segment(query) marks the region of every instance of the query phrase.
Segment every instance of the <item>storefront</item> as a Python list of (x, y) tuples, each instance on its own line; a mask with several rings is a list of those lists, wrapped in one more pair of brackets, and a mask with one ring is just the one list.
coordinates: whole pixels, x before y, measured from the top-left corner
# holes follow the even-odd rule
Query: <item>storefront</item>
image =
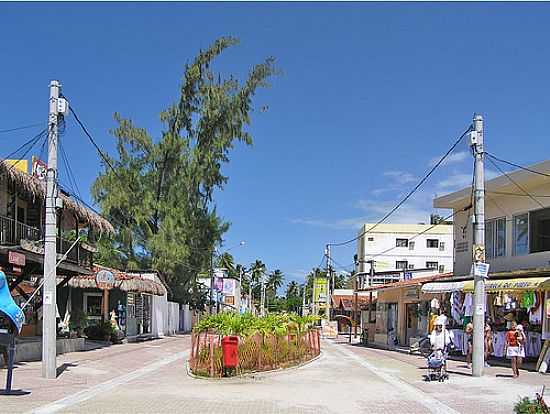
[(377, 296), (375, 312), (368, 321), (368, 312), (363, 312), (363, 326), (368, 328), (369, 341), (379, 346), (391, 349), (397, 347), (407, 347), (428, 332), (431, 301), (438, 295), (430, 293), (425, 293), (420, 290), (423, 283), (431, 282), (449, 277), (449, 275), (435, 275), (364, 289), (370, 291), (376, 292)]
[[(486, 281), (485, 286), (487, 297), (485, 308), (486, 318), (493, 330), (493, 357), (504, 358), (505, 335), (513, 320), (523, 326), (527, 336), (525, 347), (526, 358), (536, 359), (540, 355), (544, 340), (550, 340), (550, 296), (548, 291), (550, 287), (550, 277), (526, 277), (522, 278), (512, 278), (490, 279)], [(449, 319), (449, 327), (455, 337), (455, 346), (465, 355), (466, 351), (464, 333), (464, 328), (472, 319), (474, 305), (473, 300), (474, 284), (472, 279), (460, 282), (428, 283), (422, 286), (422, 292), (437, 295)]]

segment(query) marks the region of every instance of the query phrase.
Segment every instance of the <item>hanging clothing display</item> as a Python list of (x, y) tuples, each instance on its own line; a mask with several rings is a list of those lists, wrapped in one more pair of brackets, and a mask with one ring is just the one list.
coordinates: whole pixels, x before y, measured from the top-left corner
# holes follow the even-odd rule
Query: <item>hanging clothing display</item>
[(467, 293), (464, 298), (463, 306), (464, 316), (471, 317), (473, 314), (473, 296), (471, 293)]
[(526, 309), (529, 311), (533, 306), (535, 302), (534, 292), (528, 291), (530, 292), (526, 292), (522, 295), (521, 302), (521, 307)]
[(457, 292), (452, 292), (450, 299), (451, 305), (451, 316), (454, 321), (459, 325), (462, 321), (462, 295), (460, 292), (456, 291)]
[(504, 331), (493, 332), (493, 355), (497, 357), (504, 357), (505, 355), (504, 350), (505, 346), (505, 342), (506, 332)]
[(431, 301), (430, 305), (432, 309), (438, 309), (440, 308), (440, 304), (438, 299), (437, 298), (433, 298)]
[(534, 298), (534, 303), (532, 307), (529, 312), (529, 321), (531, 324), (540, 325), (542, 322), (542, 313), (543, 307), (542, 302), (543, 302), (542, 298), (543, 294), (542, 292), (536, 292)]

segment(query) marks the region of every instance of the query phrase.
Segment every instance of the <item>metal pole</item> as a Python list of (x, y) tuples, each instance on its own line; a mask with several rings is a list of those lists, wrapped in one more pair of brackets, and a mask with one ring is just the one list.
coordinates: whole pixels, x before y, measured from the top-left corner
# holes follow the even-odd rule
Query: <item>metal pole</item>
[[(370, 264), (370, 268), (368, 284), (370, 288), (371, 287), (374, 276), (374, 260), (370, 260), (369, 262)], [(372, 290), (370, 290), (369, 293), (369, 306), (368, 319), (369, 317), (368, 324), (372, 323), (371, 322), (373, 295)]]
[(214, 276), (213, 265), (214, 251), (212, 251), (210, 261), (210, 291), (209, 310), (209, 314), (213, 314), (214, 294)]
[(56, 201), (57, 197), (57, 151), (58, 129), (58, 104), (60, 85), (59, 81), (53, 80), (50, 83), (49, 117), (48, 124), (48, 167), (46, 179), (45, 220), (44, 263), (43, 312), (42, 362), (42, 377), (49, 379), (56, 379), (56, 285), (57, 225)]
[[(328, 282), (331, 281), (331, 255), (330, 245), (327, 244), (326, 247), (325, 252), (327, 260), (326, 271), (327, 279), (328, 277), (327, 284), (327, 290), (328, 288)], [(330, 321), (331, 304), (332, 300), (330, 292), (327, 292), (328, 294), (326, 305), (325, 318)]]
[[(475, 114), (473, 120), (472, 146), (474, 151), (475, 162), (474, 169), (474, 245), (481, 246), (484, 253), (485, 241), (484, 185), (484, 158), (483, 135), (483, 118), (480, 114)], [(484, 343), (485, 305), (486, 301), (485, 284), (484, 278), (479, 276), (474, 276), (474, 305), (473, 326), (474, 324), (473, 339), (472, 372), (473, 377), (479, 377), (483, 375), (484, 362)], [(473, 259), (479, 261), (484, 261), (484, 257), (474, 257)]]

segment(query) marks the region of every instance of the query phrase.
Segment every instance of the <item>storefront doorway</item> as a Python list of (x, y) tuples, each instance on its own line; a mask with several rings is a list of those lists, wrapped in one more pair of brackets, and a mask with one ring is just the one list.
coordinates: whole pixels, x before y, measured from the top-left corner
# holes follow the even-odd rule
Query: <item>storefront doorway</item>
[(417, 337), (419, 317), (418, 316), (418, 303), (407, 303), (406, 306), (406, 336), (405, 338), (407, 346), (410, 342), (410, 339)]

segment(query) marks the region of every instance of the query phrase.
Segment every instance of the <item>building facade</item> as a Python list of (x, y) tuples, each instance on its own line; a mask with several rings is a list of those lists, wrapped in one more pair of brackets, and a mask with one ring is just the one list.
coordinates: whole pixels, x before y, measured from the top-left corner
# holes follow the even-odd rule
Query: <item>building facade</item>
[(412, 278), (417, 275), (426, 276), (432, 274), (451, 272), (453, 268), (453, 226), (446, 224), (435, 226), (423, 224), (379, 224), (372, 231), (368, 230), (373, 227), (375, 223), (366, 223), (360, 228), (357, 244), (358, 269), (360, 274), (368, 274), (370, 269), (369, 261), (374, 259), (376, 272), (402, 272), (411, 271)]
[[(485, 182), (485, 232), (486, 260), (490, 265), (490, 272), (499, 272), (546, 268), (550, 268), (550, 178), (520, 170)], [(472, 263), (473, 230), (472, 225), (473, 208), (467, 208), (471, 203), (471, 187), (434, 199), (434, 207), (451, 209), (455, 212), (454, 221), (454, 231), (455, 237), (454, 248), (455, 252), (454, 275), (459, 276), (469, 275)], [(550, 160), (528, 167), (532, 170), (550, 175)]]

